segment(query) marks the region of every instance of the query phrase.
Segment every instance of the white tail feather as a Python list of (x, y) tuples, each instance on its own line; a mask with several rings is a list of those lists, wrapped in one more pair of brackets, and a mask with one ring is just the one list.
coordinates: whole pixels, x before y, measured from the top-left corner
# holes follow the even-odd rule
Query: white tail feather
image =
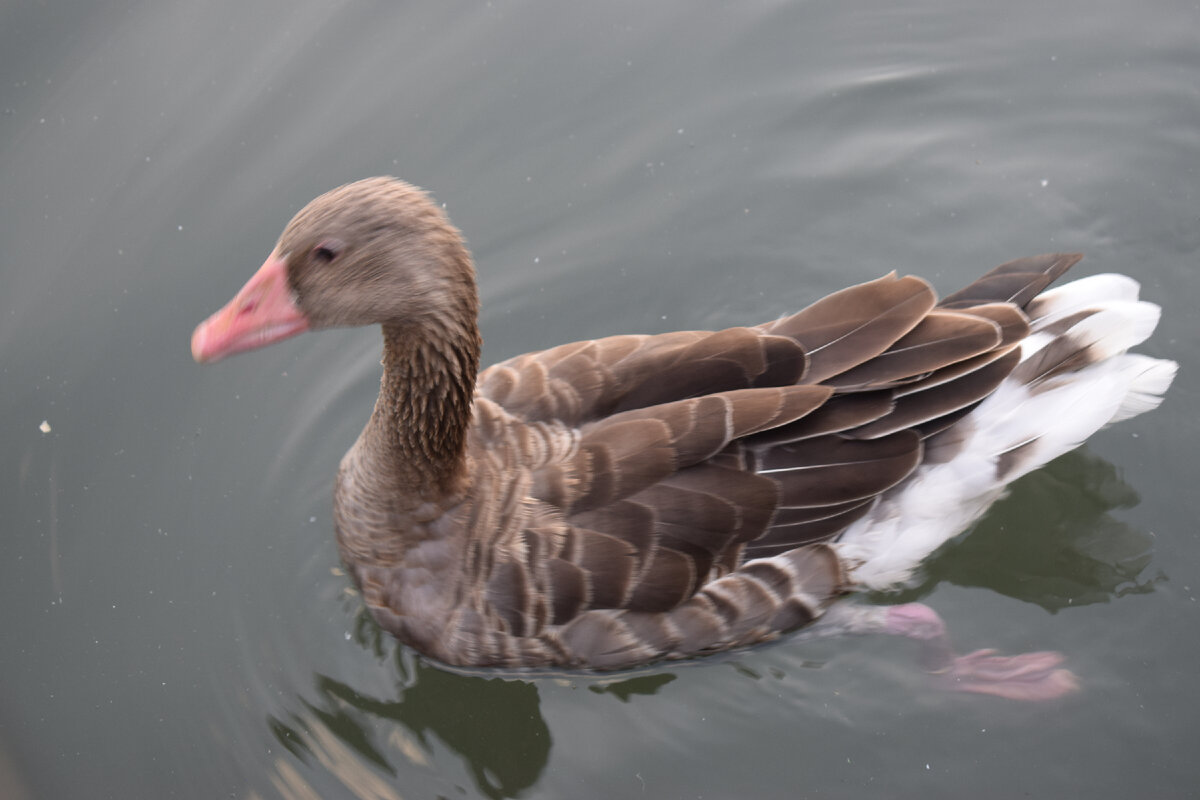
[(1130, 354), (1125, 356), (1129, 363), (1127, 367), (1132, 374), (1130, 388), (1114, 416), (1109, 420), (1109, 424), (1113, 424), (1157, 408), (1175, 377), (1178, 367), (1176, 362), (1152, 358), (1137, 354)]
[(1134, 302), (1138, 300), (1140, 287), (1137, 281), (1124, 275), (1109, 273), (1086, 277), (1044, 292), (1031, 301), (1026, 310), (1032, 321), (1034, 330), (1039, 330), (1052, 323), (1083, 310), (1108, 305), (1115, 302)]
[[(941, 446), (954, 454), (946, 460), (932, 459), (884, 497), (871, 513), (848, 528), (835, 545), (851, 569), (850, 580), (869, 588), (887, 588), (907, 581), (924, 558), (970, 525), (1001, 495), (1008, 483), (1072, 449), (1101, 428), (1156, 407), (1173, 380), (1178, 365), (1172, 362), (1124, 352), (1149, 337), (1159, 318), (1158, 306), (1137, 300), (1138, 283), (1121, 275), (1099, 275), (1077, 281), (1040, 296), (1030, 306), (1036, 332), (1021, 344), (1023, 361), (1058, 339), (1071, 342), (1086, 358), (1086, 367), (1045, 377), (1025, 375), (1032, 385), (1019, 380), (1019, 368), (963, 420), (928, 444), (931, 454)], [(1095, 311), (1064, 331), (1046, 331), (1052, 324), (1082, 311)]]

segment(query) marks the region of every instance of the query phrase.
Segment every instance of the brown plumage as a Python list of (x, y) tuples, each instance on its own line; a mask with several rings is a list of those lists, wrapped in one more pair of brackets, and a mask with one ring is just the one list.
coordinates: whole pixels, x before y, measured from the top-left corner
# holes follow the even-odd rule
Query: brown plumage
[[(310, 328), (380, 323), (384, 333), (384, 374), (375, 412), (338, 471), (335, 511), (340, 552), (378, 624), (418, 650), (450, 664), (621, 668), (660, 658), (686, 657), (766, 640), (809, 623), (850, 588), (853, 563), (830, 544), (927, 464), (929, 439), (962, 419), (1018, 367), (1021, 343), (1031, 333), (1026, 304), (1081, 257), (1055, 254), (1011, 261), (939, 303), (930, 285), (918, 277), (892, 275), (838, 292), (789, 317), (755, 327), (609, 338), (569, 344), (513, 358), (477, 374), (480, 348), (474, 268), (460, 235), (423, 192), (392, 178), (375, 178), (344, 186), (315, 200), (288, 225), (259, 276), (224, 310), (198, 329), (192, 346), (198, 360), (210, 360)], [(1045, 370), (1064, 369), (1065, 358), (1050, 351)], [(245, 321), (275, 309), (271, 324)]]

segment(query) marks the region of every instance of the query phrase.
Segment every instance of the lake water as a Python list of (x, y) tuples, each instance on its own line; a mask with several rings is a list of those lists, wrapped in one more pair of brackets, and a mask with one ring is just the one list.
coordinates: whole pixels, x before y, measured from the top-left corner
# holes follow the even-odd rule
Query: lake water
[[(1200, 783), (1200, 541), (1194, 467), (1200, 332), (1200, 7), (1194, 2), (607, 2), (384, 2), (113, 0), (76, 4), (13, 1), (0, 10), (0, 587), (0, 796), (7, 798), (528, 798), (1189, 797)], [(1128, 271), (1165, 313), (1145, 352), (1181, 361), (1181, 373), (1162, 409), (1097, 435), (1087, 447), (1022, 480), (968, 538), (937, 555), (907, 599), (919, 598), (944, 614), (960, 649), (1061, 650), (1083, 691), (1042, 706), (940, 692), (919, 672), (911, 644), (873, 638), (795, 642), (603, 680), (580, 675), (526, 679), (445, 672), (384, 638), (364, 620), (331, 541), (331, 476), (370, 411), (378, 385), (379, 334), (369, 329), (310, 335), (208, 368), (190, 362), (191, 327), (227, 300), (265, 257), (286, 220), (312, 196), (350, 179), (393, 173), (431, 189), (470, 239), (480, 270), (486, 362), (562, 342), (611, 334), (757, 323), (893, 269), (925, 275), (946, 293), (1006, 259), (1059, 249), (1087, 252), (1075, 274)]]

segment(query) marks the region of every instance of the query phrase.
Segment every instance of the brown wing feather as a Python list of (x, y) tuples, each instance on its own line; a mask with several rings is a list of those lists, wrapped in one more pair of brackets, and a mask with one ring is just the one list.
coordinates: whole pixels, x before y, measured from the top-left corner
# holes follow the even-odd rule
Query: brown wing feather
[(864, 499), (876, 496), (901, 481), (920, 463), (921, 451), (920, 437), (911, 431), (901, 431), (891, 436), (872, 440), (856, 440), (834, 435), (773, 447), (761, 456), (759, 470), (780, 483), (780, 507), (822, 506)]
[(912, 381), (935, 370), (989, 351), (998, 346), (1002, 339), (1000, 326), (984, 317), (934, 309), (914, 328), (877, 356), (828, 379), (825, 383), (844, 391), (855, 391), (883, 388)]
[(746, 547), (747, 556), (758, 558), (773, 556), (810, 543), (828, 541), (855, 521), (866, 515), (878, 500), (877, 496), (835, 505), (780, 509), (767, 532)]
[(933, 383), (923, 390), (903, 395), (897, 399), (895, 409), (886, 417), (855, 430), (855, 436), (868, 439), (884, 436), (909, 428), (919, 430), (923, 436), (929, 435), (920, 426), (973, 406), (993, 391), (1015, 367), (1020, 358), (1020, 352), (1015, 349), (964, 373), (955, 379)]
[(913, 276), (897, 278), (894, 273), (879, 279), (845, 289), (828, 296), (793, 315), (761, 327), (765, 332), (793, 338), (803, 346), (809, 358), (809, 368), (804, 378), (806, 382), (817, 383), (877, 356), (919, 324), (936, 302), (936, 296), (927, 282)]
[(1022, 308), (1034, 297), (1081, 259), (1083, 254), (1075, 253), (1069, 254), (1055, 253), (1017, 259), (998, 266), (968, 286), (945, 297), (938, 305), (943, 308), (956, 309), (987, 303), (1006, 302)]
[(1029, 335), (1030, 329), (1029, 318), (1017, 307), (1007, 303), (999, 303), (994, 302), (964, 307), (960, 312), (988, 319), (1000, 327), (1001, 335), (1001, 340), (997, 347), (1006, 348), (1019, 342)]
[[(907, 478), (926, 456), (922, 439), (960, 419), (1009, 374), (1020, 357), (1015, 345), (1030, 332), (1021, 307), (1078, 259), (1056, 254), (1009, 262), (938, 304), (930, 286), (920, 278), (889, 276), (836, 293), (791, 316), (754, 328), (618, 337), (571, 344), (509, 360), (480, 374), (476, 429), (487, 447), (496, 485), (520, 483), (528, 494), (506, 496), (502, 508), (472, 515), (478, 537), (521, 542), (492, 559), (475, 556), (493, 613), (512, 634), (527, 636), (552, 625), (564, 658), (603, 669), (668, 653), (687, 655), (750, 641), (808, 622), (841, 589), (841, 566), (823, 545), (872, 508), (882, 494)], [(1058, 366), (1049, 352), (1041, 369), (1051, 374)]]
[(652, 336), (621, 336), (561, 346), (544, 352), (522, 355), (481, 372), (476, 393), (503, 406), (508, 412), (527, 421), (556, 421), (575, 426), (625, 411), (731, 390), (796, 384), (805, 372), (807, 361), (803, 346), (792, 338), (763, 335), (758, 329), (735, 328), (717, 332), (681, 332)]

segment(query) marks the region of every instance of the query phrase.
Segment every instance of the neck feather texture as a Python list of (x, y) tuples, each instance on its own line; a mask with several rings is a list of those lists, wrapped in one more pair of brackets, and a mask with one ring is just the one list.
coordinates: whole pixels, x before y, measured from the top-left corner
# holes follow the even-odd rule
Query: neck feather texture
[(396, 488), (418, 502), (437, 501), (459, 493), (466, 484), (465, 445), (480, 354), (481, 342), (473, 315), (462, 321), (418, 327), (384, 324), (384, 368), (380, 394), (364, 435), (374, 440), (370, 443), (380, 450), (396, 481)]

